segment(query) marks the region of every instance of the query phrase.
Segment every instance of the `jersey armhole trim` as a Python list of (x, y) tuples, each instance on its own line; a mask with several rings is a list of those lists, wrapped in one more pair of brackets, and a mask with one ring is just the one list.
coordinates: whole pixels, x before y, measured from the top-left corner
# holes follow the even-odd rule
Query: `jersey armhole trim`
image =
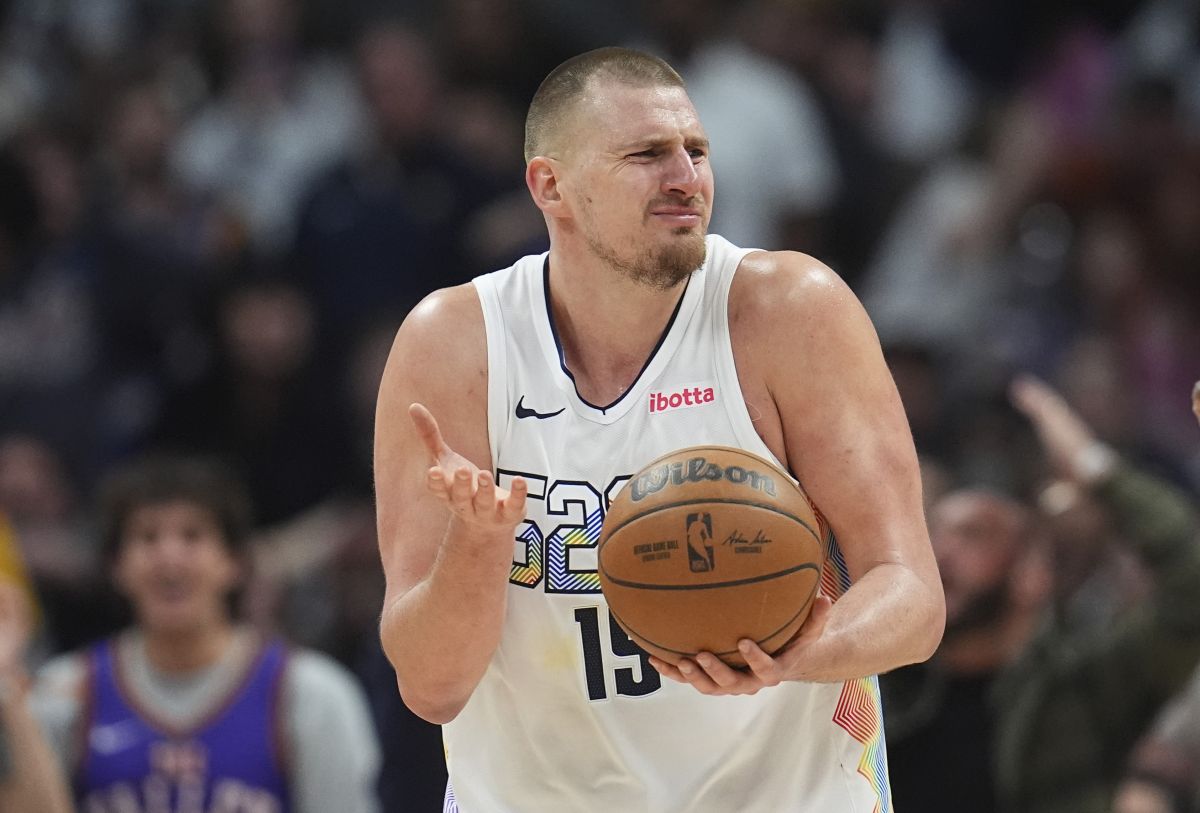
[(493, 473), (497, 466), (500, 440), (505, 436), (509, 411), (507, 384), (506, 334), (503, 314), (499, 302), (494, 280), (487, 275), (476, 278), (473, 282), (480, 303), (484, 321), (487, 359), (487, 419), (488, 441), (491, 457)]
[(715, 363), (719, 385), (725, 396), (728, 415), (739, 444), (744, 448), (760, 455), (782, 467), (783, 465), (757, 434), (743, 396), (733, 348), (729, 314), (731, 286), (738, 270), (747, 255), (758, 249), (740, 249), (730, 261), (730, 270), (721, 276), (715, 291), (714, 323)]

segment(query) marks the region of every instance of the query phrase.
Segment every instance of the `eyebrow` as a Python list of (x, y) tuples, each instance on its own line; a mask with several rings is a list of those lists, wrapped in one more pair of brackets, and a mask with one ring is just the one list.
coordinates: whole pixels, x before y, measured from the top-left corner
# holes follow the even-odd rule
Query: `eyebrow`
[[(616, 152), (625, 152), (637, 148), (646, 149), (666, 146), (674, 143), (677, 139), (671, 138), (651, 137), (628, 142), (617, 148)], [(698, 137), (685, 137), (684, 142), (685, 147), (699, 147), (707, 149), (711, 146), (708, 138)]]

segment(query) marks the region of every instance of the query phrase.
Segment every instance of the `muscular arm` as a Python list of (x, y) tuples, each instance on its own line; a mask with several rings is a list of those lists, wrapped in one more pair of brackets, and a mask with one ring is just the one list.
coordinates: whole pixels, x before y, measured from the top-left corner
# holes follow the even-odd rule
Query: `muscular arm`
[(759, 433), (773, 452), (793, 471), (834, 529), (848, 568), (852, 586), (831, 606), (820, 598), (799, 635), (772, 659), (752, 644), (742, 650), (752, 672), (735, 672), (704, 653), (697, 658), (701, 671), (683, 661), (680, 671), (656, 661), (655, 666), (666, 676), (690, 682), (706, 694), (750, 693), (785, 680), (835, 682), (875, 674), (928, 658), (940, 642), (945, 620), (944, 598), (924, 519), (916, 455), (904, 412), (869, 319), (852, 293), (829, 269), (805, 256), (792, 253), (749, 254), (736, 275), (730, 295), (730, 327), (739, 377)]
[[(498, 644), (505, 613), (507, 578), (511, 565), (515, 519), (495, 513), (504, 507), (505, 495), (491, 481), (487, 423), (487, 379), (486, 344), (480, 304), (473, 287), (463, 286), (435, 293), (413, 310), (399, 332), (382, 379), (376, 415), (375, 470), (379, 541), (387, 585), (381, 623), (382, 645), (396, 671), (399, 689), (407, 705), (418, 715), (437, 724), (453, 719), (464, 706), (487, 667)], [(418, 423), (410, 418), (410, 406), (418, 402), (429, 408)], [(515, 510), (523, 513), (523, 491)]]
[(907, 420), (873, 328), (864, 310), (845, 284), (827, 268), (803, 255), (777, 252), (751, 264), (744, 283), (744, 315), (772, 327), (769, 345), (791, 350), (762, 373), (778, 410), (786, 461), (831, 524), (846, 559), (852, 586), (830, 609), (822, 635), (797, 655), (789, 676), (806, 680), (833, 681), (874, 674), (928, 658), (940, 641), (944, 623), (944, 598), (924, 519), (917, 459)]

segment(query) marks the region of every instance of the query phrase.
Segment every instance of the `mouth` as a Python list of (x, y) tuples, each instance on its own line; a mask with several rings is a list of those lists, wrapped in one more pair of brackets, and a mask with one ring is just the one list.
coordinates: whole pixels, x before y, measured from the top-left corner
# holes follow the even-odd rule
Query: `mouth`
[(170, 579), (161, 581), (155, 584), (148, 594), (159, 603), (172, 605), (187, 602), (195, 591), (190, 583), (182, 580)]
[(685, 207), (666, 207), (652, 210), (649, 214), (659, 222), (672, 228), (687, 227), (694, 227), (699, 225), (703, 222), (702, 214), (697, 210)]

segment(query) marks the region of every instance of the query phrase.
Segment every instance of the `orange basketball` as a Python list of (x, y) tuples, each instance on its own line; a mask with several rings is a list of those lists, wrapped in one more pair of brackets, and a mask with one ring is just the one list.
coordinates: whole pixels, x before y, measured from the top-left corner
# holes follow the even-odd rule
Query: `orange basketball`
[(734, 666), (746, 666), (736, 643), (748, 637), (772, 654), (792, 638), (807, 617), (820, 582), (825, 546), (816, 513), (805, 493), (775, 464), (742, 450), (717, 446), (698, 446), (679, 450), (654, 460), (635, 475), (615, 497), (605, 517), (598, 552), (598, 568), (602, 590), (612, 614), (629, 636), (649, 653), (671, 663), (707, 650)]

